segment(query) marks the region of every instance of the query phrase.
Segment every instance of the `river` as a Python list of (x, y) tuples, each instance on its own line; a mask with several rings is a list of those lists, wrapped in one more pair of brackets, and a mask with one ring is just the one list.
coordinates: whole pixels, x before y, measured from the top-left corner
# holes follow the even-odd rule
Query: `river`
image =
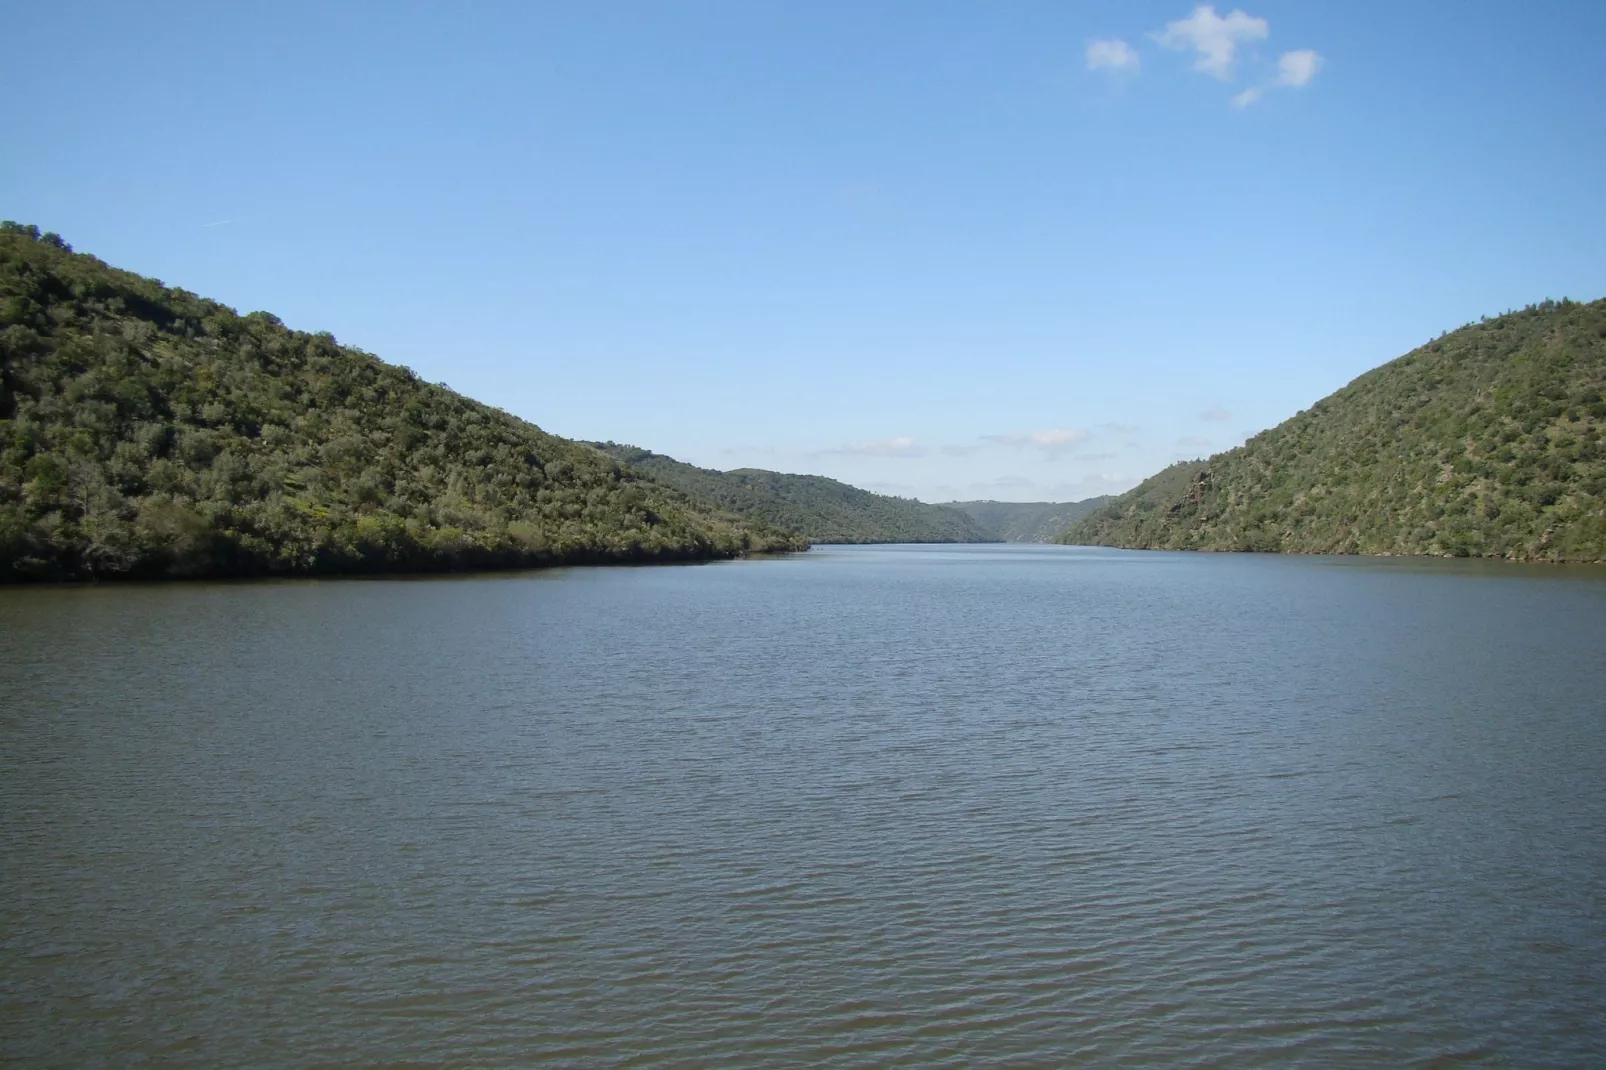
[(1590, 1065), (1606, 1050), (1606, 569), (1421, 560), (1174, 554), (1006, 545), (822, 548), (800, 556), (695, 566), (573, 569), (489, 576), (0, 589), (0, 1062), (18, 1066), (975, 1066)]

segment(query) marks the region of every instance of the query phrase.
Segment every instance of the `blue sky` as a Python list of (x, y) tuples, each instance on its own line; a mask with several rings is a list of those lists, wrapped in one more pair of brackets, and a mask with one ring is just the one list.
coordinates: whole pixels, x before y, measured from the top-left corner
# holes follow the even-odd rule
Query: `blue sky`
[(361, 347), (566, 436), (629, 441), (703, 465), (816, 472), (920, 498), (1077, 499), (1130, 485), (1172, 460), (1226, 448), (1448, 328), (1547, 297), (1606, 296), (1606, 3), (1290, 3), (964, 2), (182, 5), (58, 3), (0, 3), (1, 216), (38, 224), (112, 263)]

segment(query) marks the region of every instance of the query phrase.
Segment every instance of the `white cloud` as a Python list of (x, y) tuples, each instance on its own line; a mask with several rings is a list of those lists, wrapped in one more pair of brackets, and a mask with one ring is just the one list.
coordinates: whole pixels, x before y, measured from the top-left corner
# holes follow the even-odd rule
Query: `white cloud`
[(1221, 407), (1217, 406), (1204, 411), (1199, 414), (1199, 419), (1207, 421), (1224, 421), (1231, 418), (1231, 413)]
[(1033, 444), (1048, 447), (1060, 446), (1074, 444), (1086, 440), (1089, 436), (1088, 432), (1080, 429), (1068, 429), (1060, 428), (1032, 432), (1028, 436)]
[(1307, 86), (1315, 77), (1324, 63), (1323, 57), (1313, 50), (1304, 49), (1284, 53), (1278, 60), (1278, 73), (1274, 85), (1297, 88)]
[(1139, 426), (1134, 424), (1115, 422), (1103, 424), (1102, 427), (1118, 434), (1132, 434), (1141, 430)]
[(926, 456), (927, 450), (910, 436), (897, 436), (885, 439), (864, 442), (850, 443), (835, 452), (867, 456), (909, 458)]
[(1086, 64), (1088, 70), (1137, 71), (1141, 64), (1140, 56), (1121, 38), (1090, 41), (1086, 47)]
[(1263, 40), (1269, 35), (1269, 23), (1265, 19), (1248, 15), (1244, 11), (1235, 9), (1224, 17), (1217, 14), (1213, 5), (1197, 5), (1188, 18), (1168, 23), (1163, 31), (1153, 36), (1156, 41), (1165, 47), (1180, 51), (1192, 49), (1196, 55), (1193, 69), (1224, 81), (1230, 80), (1239, 44)]
[(1090, 436), (1086, 430), (1068, 428), (1054, 428), (1023, 433), (1017, 432), (981, 436), (987, 441), (1003, 445), (1040, 448), (1051, 451), (1061, 450), (1087, 440)]
[(1323, 57), (1313, 50), (1305, 49), (1285, 53), (1279, 58), (1277, 75), (1265, 86), (1247, 89), (1232, 98), (1232, 104), (1236, 107), (1243, 108), (1261, 98), (1267, 88), (1301, 88), (1310, 84), (1314, 79), (1324, 63)]

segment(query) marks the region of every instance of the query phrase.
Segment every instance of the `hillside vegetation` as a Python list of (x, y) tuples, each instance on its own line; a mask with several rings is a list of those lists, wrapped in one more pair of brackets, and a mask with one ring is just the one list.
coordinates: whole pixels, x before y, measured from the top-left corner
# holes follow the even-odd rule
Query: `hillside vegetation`
[(1174, 465), (1081, 520), (1060, 541), (1141, 548), (1505, 557), (1526, 560), (1606, 561), (1606, 301), (1546, 303), (1462, 328), (1369, 373), (1282, 424), (1210, 460)]
[(636, 447), (609, 442), (593, 444), (618, 460), (696, 498), (706, 500), (747, 519), (797, 534), (814, 543), (924, 543), (997, 542), (1000, 538), (958, 510), (870, 492), (825, 477), (787, 474), (755, 469), (739, 469), (727, 472), (700, 468)]
[(964, 512), (981, 526), (1008, 542), (1035, 543), (1052, 543), (1079, 519), (1110, 500), (1110, 496), (1100, 496), (1077, 502), (1061, 503), (1040, 502), (1024, 503), (987, 500), (943, 503), (946, 507)]
[(221, 304), (106, 265), (33, 228), (0, 224), (0, 580), (103, 577), (423, 570), (720, 557), (756, 550), (803, 548), (802, 540), (699, 505), (584, 445), (564, 440), (322, 335), (290, 330), (267, 312), (241, 316)]

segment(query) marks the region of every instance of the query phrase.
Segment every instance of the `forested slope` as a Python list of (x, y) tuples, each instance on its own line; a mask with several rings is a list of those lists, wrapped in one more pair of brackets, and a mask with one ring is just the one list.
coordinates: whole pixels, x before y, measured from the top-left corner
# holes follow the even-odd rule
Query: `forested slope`
[(0, 580), (134, 576), (287, 574), (528, 566), (566, 563), (704, 558), (802, 546), (804, 541), (698, 504), (583, 444), (563, 440), (322, 335), (290, 330), (266, 312), (241, 316), (223, 305), (106, 265), (33, 228), (0, 224)]
[(1000, 538), (958, 510), (870, 492), (825, 477), (779, 473), (756, 469), (739, 469), (727, 472), (700, 468), (636, 447), (609, 442), (594, 444), (618, 460), (692, 496), (717, 503), (721, 507), (754, 521), (795, 533), (815, 543), (919, 543), (996, 542)]
[(1606, 303), (1549, 302), (1466, 326), (1360, 377), (1344, 388), (1233, 451), (1170, 467), (1077, 523), (1061, 541), (1142, 548), (1477, 556), (1574, 561), (1606, 561)]
[(1110, 500), (1110, 496), (1100, 496), (1076, 502), (1053, 503), (1049, 502), (1004, 502), (987, 500), (943, 503), (946, 507), (964, 512), (980, 525), (1006, 541), (1029, 543), (1052, 543), (1078, 520)]

